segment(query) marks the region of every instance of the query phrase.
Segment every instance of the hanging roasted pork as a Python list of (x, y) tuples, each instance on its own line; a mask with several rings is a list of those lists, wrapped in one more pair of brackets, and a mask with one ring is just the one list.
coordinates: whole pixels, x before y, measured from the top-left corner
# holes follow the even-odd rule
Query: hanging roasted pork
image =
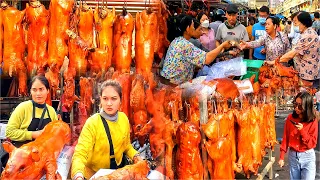
[(89, 55), (88, 61), (90, 65), (90, 74), (92, 74), (94, 76), (101, 77), (106, 78), (104, 77), (108, 70), (108, 69), (111, 65), (111, 61), (110, 54), (108, 50), (104, 50), (99, 48), (95, 48), (94, 51), (95, 52), (90, 52)]
[(48, 48), (49, 30), (49, 11), (39, 2), (41, 1), (30, 1), (30, 5), (27, 4), (26, 11), (26, 18), (28, 30), (27, 39), (28, 52), (27, 59), (27, 63), (28, 74), (31, 78), (36, 74), (43, 74), (44, 76), (45, 71), (44, 67), (46, 66), (48, 55), (47, 46)]
[(90, 78), (90, 77), (88, 78), (80, 77), (80, 99), (82, 100), (80, 100), (85, 106), (87, 114), (90, 115), (92, 114), (92, 106), (94, 102), (93, 101), (93, 87), (94, 79)]
[(69, 67), (68, 68), (64, 73), (64, 92), (63, 94), (65, 101), (62, 105), (63, 106), (69, 111), (67, 112), (71, 112), (71, 110), (73, 107), (75, 101), (80, 99), (75, 95), (75, 78), (76, 72), (75, 68)]
[(22, 21), (25, 14), (25, 10), (21, 11), (13, 7), (10, 7), (6, 2), (2, 2), (1, 6), (3, 10), (2, 12), (3, 28), (3, 63), (4, 63), (2, 68), (4, 76), (10, 76), (10, 77), (14, 76), (18, 77), (18, 85), (19, 83), (18, 94), (20, 96), (27, 96), (27, 71), (24, 58), (25, 46), (24, 37), (24, 33), (22, 25)]
[(149, 8), (148, 10), (143, 10), (140, 14), (139, 11), (136, 15), (135, 32), (136, 37), (135, 38), (135, 55), (136, 73), (141, 74), (142, 74), (145, 79), (147, 80), (150, 73), (151, 73), (154, 57), (155, 47), (158, 42), (158, 30), (159, 32), (157, 14), (154, 12)]
[(64, 57), (68, 55), (68, 47), (67, 43), (69, 38), (67, 34), (66, 35), (66, 30), (69, 28), (70, 16), (73, 10), (74, 6), (74, 0), (51, 0), (49, 9), (50, 13), (49, 30), (48, 53), (48, 63), (49, 67), (51, 67), (56, 66), (59, 71), (64, 61)]
[(140, 128), (136, 134), (138, 137), (142, 137), (147, 135), (148, 133), (149, 135), (149, 139), (151, 152), (154, 159), (158, 159), (160, 162), (163, 161), (163, 158), (165, 154), (165, 142), (163, 138), (163, 132), (165, 128), (166, 124), (164, 109), (163, 103), (164, 103), (165, 94), (165, 90), (163, 89), (160, 90), (153, 94), (152, 89), (149, 85), (149, 87), (146, 91), (146, 104), (147, 110), (152, 116), (148, 123), (144, 125)]
[(79, 36), (75, 33), (69, 30), (66, 30), (66, 32), (70, 38), (69, 39), (69, 45), (68, 43), (69, 51), (69, 67), (74, 68), (76, 71), (76, 75), (77, 77), (82, 76), (86, 76), (87, 70), (87, 66), (88, 62), (87, 59), (89, 48), (87, 43)]
[(203, 169), (202, 158), (201, 160), (199, 145), (200, 145), (201, 137), (200, 130), (198, 126), (191, 122), (187, 122), (182, 124), (178, 127), (177, 134), (177, 136), (178, 148), (176, 156), (176, 171), (178, 179), (196, 179), (200, 180), (203, 179)]
[(78, 32), (79, 36), (83, 39), (88, 46), (91, 47), (93, 46), (93, 30), (94, 22), (93, 11), (87, 4), (82, 1), (80, 3), (79, 11), (79, 15)]
[(156, 44), (155, 51), (156, 55), (160, 58), (159, 59), (163, 58), (166, 48), (168, 48), (170, 44), (170, 43), (167, 38), (167, 33), (168, 29), (167, 24), (167, 20), (169, 16), (169, 14), (166, 8), (166, 5), (162, 2), (164, 1), (159, 1), (158, 3), (159, 9), (157, 13), (158, 23), (159, 32), (158, 39), (158, 43)]
[(234, 179), (234, 170), (232, 166), (232, 160), (231, 156), (226, 155), (229, 153), (230, 154), (232, 150), (231, 140), (227, 137), (221, 137), (216, 140), (217, 141), (209, 140), (209, 141), (205, 143), (206, 148), (209, 155), (213, 162), (213, 166), (207, 166), (214, 169), (210, 170), (209, 170), (211, 178), (212, 179)]
[[(135, 74), (133, 78), (131, 91), (130, 94), (130, 106), (133, 114), (133, 118), (131, 118), (130, 123), (133, 129), (133, 134), (137, 133), (139, 129), (140, 128), (144, 126), (148, 121), (147, 110), (145, 104), (146, 98), (144, 86), (144, 81), (142, 76), (138, 74)], [(145, 136), (141, 136), (137, 138), (141, 146), (143, 146), (145, 142), (146, 137)]]
[[(96, 41), (97, 47), (108, 52), (109, 55), (105, 61), (111, 62), (113, 55), (113, 49), (114, 43), (113, 45), (114, 31), (114, 23), (116, 16), (115, 12), (115, 8), (113, 7), (112, 11), (108, 9), (107, 10), (107, 5), (104, 4), (104, 0), (102, 2), (102, 7), (99, 7), (99, 3), (96, 7), (94, 11), (94, 20), (96, 35)], [(116, 42), (119, 43), (121, 42)]]
[(120, 111), (124, 112), (127, 116), (127, 117), (131, 117), (130, 108), (130, 100), (131, 84), (131, 77), (129, 73), (125, 73), (123, 74), (118, 71), (116, 71), (113, 75), (112, 79), (113, 79), (117, 80), (120, 84), (122, 88), (122, 95)]
[(3, 64), (2, 66), (3, 60), (3, 19), (2, 14), (3, 14), (2, 10), (3, 11), (1, 7), (0, 9), (0, 68), (2, 68)]
[(134, 20), (131, 14), (127, 12), (128, 11), (124, 8), (121, 14), (117, 15), (117, 16), (114, 23), (114, 31), (113, 48), (114, 46), (113, 54), (113, 58), (112, 62), (114, 62), (116, 70), (122, 73), (129, 73), (130, 71), (130, 67), (132, 59), (132, 35), (134, 27)]

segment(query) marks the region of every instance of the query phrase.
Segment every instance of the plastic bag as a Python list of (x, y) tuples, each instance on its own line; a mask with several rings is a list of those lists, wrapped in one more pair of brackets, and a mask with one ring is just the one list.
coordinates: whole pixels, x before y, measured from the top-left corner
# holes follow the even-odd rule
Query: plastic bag
[(219, 78), (223, 78), (231, 76), (241, 76), (246, 74), (247, 72), (247, 66), (242, 57), (239, 57), (225, 61), (219, 62), (214, 64), (210, 67), (205, 67), (204, 66), (203, 71), (207, 71), (208, 74), (206, 80), (210, 80)]

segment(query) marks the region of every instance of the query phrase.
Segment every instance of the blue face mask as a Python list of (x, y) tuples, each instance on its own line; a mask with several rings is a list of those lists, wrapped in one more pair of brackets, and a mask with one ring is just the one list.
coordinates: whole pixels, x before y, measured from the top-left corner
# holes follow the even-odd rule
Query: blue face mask
[(261, 24), (265, 24), (266, 22), (266, 18), (259, 17), (258, 20)]
[(299, 28), (299, 26), (293, 26), (293, 29), (295, 33), (300, 33)]

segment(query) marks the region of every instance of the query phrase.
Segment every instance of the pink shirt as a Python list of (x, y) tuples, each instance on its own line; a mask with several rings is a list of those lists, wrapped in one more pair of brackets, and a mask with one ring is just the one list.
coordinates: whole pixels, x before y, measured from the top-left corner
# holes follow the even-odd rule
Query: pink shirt
[(203, 34), (199, 39), (201, 43), (204, 47), (210, 51), (216, 48), (215, 39), (215, 33), (213, 29), (209, 29), (208, 33), (207, 34)]

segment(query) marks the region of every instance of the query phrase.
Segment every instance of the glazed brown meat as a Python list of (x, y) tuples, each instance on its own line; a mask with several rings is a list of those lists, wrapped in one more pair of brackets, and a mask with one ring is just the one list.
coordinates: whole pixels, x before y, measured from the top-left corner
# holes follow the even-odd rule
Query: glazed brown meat
[(102, 176), (95, 179), (100, 180), (116, 180), (114, 179), (120, 180), (137, 179), (142, 180), (146, 180), (147, 178), (148, 172), (149, 174), (150, 169), (148, 165), (147, 161), (140, 161), (135, 164), (129, 165), (127, 165), (124, 167), (116, 170), (110, 174), (105, 176)]
[(176, 161), (176, 172), (179, 180), (180, 179), (199, 179), (199, 180), (203, 179), (203, 166), (200, 154), (199, 143), (200, 145), (201, 136), (200, 131), (198, 126), (191, 122), (187, 122), (182, 124), (178, 127), (177, 133), (177, 137), (178, 147)]
[(124, 10), (121, 14), (117, 15), (117, 16), (114, 23), (114, 36), (113, 43), (114, 47), (113, 54), (113, 61), (115, 65), (116, 70), (121, 72), (122, 73), (129, 73), (130, 71), (130, 67), (132, 59), (132, 35), (134, 27), (134, 20), (131, 14), (127, 12)]
[[(5, 6), (7, 7), (2, 10), (3, 26), (3, 67), (3, 74), (10, 77), (14, 76), (18, 77), (19, 86), (18, 91), (19, 89), (18, 96), (27, 96), (27, 69), (24, 60), (25, 45), (24, 38), (24, 33), (22, 25), (22, 21), (25, 14), (25, 10), (20, 11), (13, 7)], [(3, 6), (7, 3), (2, 3)]]
[(28, 75), (31, 77), (38, 73), (42, 74), (46, 73), (44, 68), (46, 65), (48, 57), (48, 51), (47, 51), (49, 35), (49, 11), (38, 1), (34, 1), (30, 2), (30, 6), (27, 4), (26, 13), (26, 17), (28, 29), (27, 39), (28, 43), (28, 50), (27, 63)]
[(152, 10), (143, 10), (140, 14), (139, 11), (136, 15), (135, 32), (136, 37), (135, 38), (135, 57), (136, 71), (138, 74), (142, 74), (146, 80), (148, 79), (148, 75), (151, 73), (154, 56), (155, 47), (156, 43), (158, 43), (156, 38), (158, 31), (159, 27), (158, 29), (157, 15), (156, 13), (151, 11)]

